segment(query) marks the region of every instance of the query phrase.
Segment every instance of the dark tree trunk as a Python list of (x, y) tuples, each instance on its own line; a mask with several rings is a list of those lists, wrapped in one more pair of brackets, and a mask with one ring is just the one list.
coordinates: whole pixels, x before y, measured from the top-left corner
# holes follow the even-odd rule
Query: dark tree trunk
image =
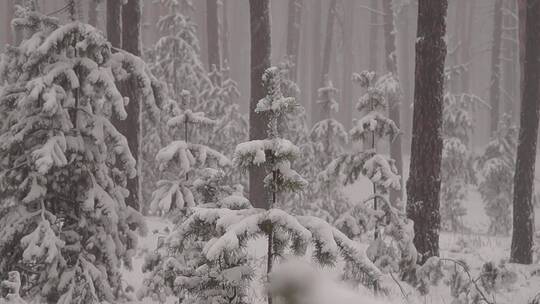
[(490, 135), (492, 136), (497, 130), (500, 117), (500, 84), (501, 66), (500, 62), (502, 30), (502, 0), (494, 0), (494, 24), (492, 40), (491, 65), (491, 74), (490, 93), (489, 95), (491, 108), (490, 121)]
[(230, 0), (222, 0), (222, 28), (221, 39), (222, 59), (224, 67), (227, 67), (229, 64), (229, 32), (228, 9), (228, 1)]
[(302, 14), (303, 0), (289, 0), (288, 8), (287, 39), (286, 49), (287, 55), (289, 59), (293, 64), (289, 73), (289, 76), (291, 80), (296, 82), (297, 76), (298, 64), (301, 21)]
[(446, 33), (446, 16), (448, 5), (447, 0), (434, 1), (430, 0), (418, 0), (418, 23), (416, 49), (415, 85), (414, 96), (413, 131), (411, 150), (410, 174), (407, 184), (407, 216), (414, 221), (414, 243), (420, 255), (419, 261), (422, 265), (430, 256), (439, 256), (439, 236), (440, 222), (439, 203), (441, 179), (441, 162), (443, 145), (442, 134), (442, 119), (444, 84), (444, 66), (447, 49), (444, 37)]
[[(383, 0), (382, 2), (384, 15), (384, 27), (385, 49), (385, 61), (387, 72), (392, 74), (395, 79), (398, 80), (397, 60), (396, 53), (397, 55), (395, 37), (394, 14), (392, 8), (392, 0)], [(403, 170), (402, 149), (402, 140), (400, 134), (394, 139), (390, 141), (390, 156), (395, 160), (395, 164), (399, 174), (402, 175)], [(391, 94), (388, 96), (389, 118), (395, 122), (399, 128), (401, 125), (400, 115), (401, 103), (400, 98), (401, 94), (397, 96)], [(397, 199), (402, 200), (403, 196), (403, 190), (392, 190), (390, 192), (390, 200), (392, 203), (397, 202)]]
[(206, 0), (206, 15), (207, 33), (208, 63), (209, 70), (214, 64), (218, 70), (221, 68), (220, 60), (219, 33), (218, 5), (217, 0)]
[(527, 0), (525, 28), (525, 53), (523, 65), (524, 77), (520, 123), (519, 141), (517, 150), (516, 167), (514, 178), (513, 219), (513, 229), (510, 261), (514, 263), (532, 264), (532, 252), (534, 228), (534, 209), (532, 200), (538, 131), (540, 112), (540, 0)]
[(377, 62), (379, 50), (377, 46), (377, 41), (379, 30), (379, 19), (378, 4), (380, 0), (371, 0), (370, 22), (369, 41), (370, 50), (369, 53), (369, 67), (370, 71), (377, 72), (378, 66), (378, 62)]
[(353, 97), (352, 76), (354, 64), (353, 47), (354, 20), (355, 0), (345, 0), (344, 11), (343, 38), (343, 80), (340, 111), (344, 126), (348, 131), (352, 126), (352, 118), (353, 108), (352, 101)]
[[(336, 12), (337, 0), (331, 0), (328, 11), (326, 29), (326, 33), (323, 54), (322, 62), (322, 66), (319, 83), (319, 88), (324, 87), (326, 84), (327, 79), (329, 79), (330, 65), (332, 49), (333, 38), (334, 28), (333, 24), (334, 24)], [(319, 113), (318, 120), (329, 118), (330, 116), (330, 108), (322, 106), (318, 103)]]
[(97, 27), (98, 19), (97, 21), (98, 17), (97, 11), (100, 0), (90, 0), (88, 4), (88, 23), (94, 27)]
[[(139, 211), (142, 197), (140, 180), (141, 168), (140, 159), (141, 161), (141, 137), (142, 133), (141, 126), (141, 100), (136, 88), (135, 80), (131, 79), (124, 83), (122, 90), (123, 95), (128, 97), (130, 101), (126, 107), (127, 117), (124, 121), (114, 120), (116, 128), (126, 137), (131, 152), (137, 163), (137, 177), (127, 180), (127, 188), (130, 193), (126, 200), (126, 204)], [(141, 34), (141, 0), (129, 0), (122, 8), (122, 49), (137, 56), (141, 56), (142, 51)]]
[[(262, 76), (265, 70), (270, 67), (271, 43), (270, 29), (269, 0), (250, 0), (250, 18), (251, 40), (251, 93), (249, 119), (250, 123), (249, 136), (250, 140), (263, 139), (267, 137), (266, 131), (268, 123), (268, 119), (267, 115), (259, 114), (255, 112), (258, 101), (266, 96), (266, 91), (263, 85)], [(249, 198), (253, 206), (257, 208), (269, 208), (270, 197), (268, 193), (265, 189), (263, 181), (266, 175), (265, 167), (251, 167), (249, 174)]]
[(112, 46), (118, 48), (122, 47), (122, 23), (121, 25), (122, 17), (122, 6), (121, 1), (115, 0), (107, 0), (107, 22), (106, 20), (107, 26), (107, 37)]
[(311, 51), (312, 53), (312, 60), (311, 67), (312, 65), (311, 76), (311, 94), (310, 98), (311, 110), (311, 115), (310, 120), (312, 125), (319, 121), (318, 117), (320, 109), (317, 104), (318, 96), (318, 88), (320, 83), (321, 65), (321, 31), (322, 9), (322, 0), (315, 0), (313, 11), (314, 10), (312, 17), (311, 24), (312, 30), (313, 30), (311, 39), (312, 43)]

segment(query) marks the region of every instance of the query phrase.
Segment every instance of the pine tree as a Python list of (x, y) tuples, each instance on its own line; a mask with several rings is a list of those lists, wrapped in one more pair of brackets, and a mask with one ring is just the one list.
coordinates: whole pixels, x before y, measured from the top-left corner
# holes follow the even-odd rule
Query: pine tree
[(498, 125), (498, 131), (494, 134), (483, 155), (479, 158), (478, 163), (482, 179), (479, 185), (479, 191), (486, 205), (485, 210), (490, 219), (490, 225), (488, 229), (488, 234), (499, 235), (508, 235), (512, 226), (511, 217), (511, 204), (513, 193), (513, 185), (515, 162), (515, 156), (517, 144), (517, 128), (511, 124), (511, 117), (505, 116)]
[(455, 94), (447, 93), (444, 100), (443, 121), (443, 149), (441, 169), (441, 205), (440, 209), (441, 217), (441, 228), (448, 231), (463, 231), (467, 228), (463, 225), (462, 218), (466, 213), (466, 208), (462, 205), (468, 192), (468, 186), (474, 182), (474, 173), (471, 168), (472, 162), (472, 153), (469, 149), (469, 143), (472, 132), (472, 120), (470, 113), (477, 99), (475, 96), (466, 94)]
[(150, 208), (153, 213), (163, 215), (197, 205), (192, 189), (199, 178), (206, 173), (228, 165), (230, 162), (228, 158), (219, 152), (205, 145), (190, 141), (190, 135), (206, 127), (215, 125), (216, 121), (206, 117), (204, 112), (194, 112), (187, 107), (188, 101), (191, 97), (188, 91), (184, 91), (182, 98), (183, 108), (173, 106), (172, 117), (167, 123), (168, 128), (178, 131), (182, 139), (173, 141), (159, 151), (156, 156), (156, 161), (164, 176), (157, 184), (158, 189), (153, 192)]
[[(196, 24), (181, 12), (193, 10), (189, 1), (182, 1), (166, 0), (161, 2), (164, 10), (168, 12), (160, 18), (157, 24), (161, 37), (154, 46), (145, 52), (145, 58), (149, 63), (151, 70), (155, 75), (159, 75), (159, 79), (166, 84), (170, 98), (167, 102), (161, 105), (161, 116), (159, 121), (155, 121), (150, 113), (143, 110), (142, 120), (143, 126), (143, 143), (141, 149), (143, 164), (143, 196), (146, 202), (151, 201), (151, 195), (154, 190), (154, 186), (162, 177), (162, 173), (155, 164), (155, 157), (161, 147), (173, 140), (166, 123), (176, 114), (174, 112), (183, 107), (197, 111), (201, 111), (203, 93), (211, 89), (211, 83), (200, 57), (200, 49), (196, 29)], [(183, 96), (185, 92), (189, 92), (189, 96)], [(182, 105), (182, 101), (187, 104)]]
[(299, 149), (291, 142), (280, 137), (278, 125), (287, 112), (291, 111), (297, 106), (294, 98), (284, 96), (281, 91), (279, 68), (273, 67), (266, 70), (263, 76), (263, 82), (268, 93), (257, 105), (256, 111), (269, 113), (270, 120), (267, 132), (269, 138), (261, 140), (255, 140), (240, 144), (236, 148), (234, 161), (238, 167), (247, 169), (252, 166), (262, 166), (268, 174), (264, 180), (265, 186), (271, 194), (270, 209), (266, 210), (259, 209), (244, 215), (226, 228), (224, 235), (207, 249), (207, 255), (216, 258), (226, 252), (240, 250), (248, 239), (261, 235), (267, 237), (267, 273), (271, 272), (275, 258), (282, 255), (282, 251), (290, 245), (292, 251), (298, 254), (303, 254), (308, 243), (315, 242), (315, 257), (323, 264), (334, 263), (340, 251), (369, 278), (369, 284), (378, 286), (380, 273), (377, 268), (367, 264), (363, 254), (356, 253), (351, 256), (350, 247), (352, 243), (346, 236), (322, 220), (312, 216), (293, 216), (275, 207), (280, 193), (288, 191), (298, 191), (305, 188), (307, 182), (295, 171), (291, 167), (291, 162), (300, 155)]
[(156, 115), (160, 87), (140, 58), (121, 51), (114, 53), (106, 39), (92, 26), (76, 22), (60, 25), (57, 20), (30, 10), (22, 10), (13, 21), (14, 26), (23, 29), (26, 39), (17, 47), (9, 47), (3, 58), (0, 71), (5, 86), (0, 97), (0, 107), (6, 118), (0, 131), (0, 193), (4, 199), (0, 208), (0, 252), (3, 257), (0, 262), (0, 273), (17, 270), (26, 278), (20, 293), (41, 302), (58, 303), (94, 303), (104, 301), (112, 302), (124, 295), (120, 267), (131, 267), (131, 258), (137, 245), (137, 233), (145, 233), (145, 227), (141, 214), (124, 203), (127, 196), (126, 180), (136, 174), (135, 161), (129, 150), (126, 138), (115, 129), (111, 122), (112, 117), (126, 118), (125, 101), (115, 84), (126, 79), (135, 79), (137, 92)]
[(318, 102), (328, 115), (314, 125), (309, 134), (314, 155), (313, 156), (317, 161), (308, 165), (314, 168), (315, 174), (311, 175), (308, 200), (311, 214), (324, 219), (330, 222), (334, 221), (351, 206), (348, 201), (341, 191), (342, 186), (337, 178), (327, 178), (323, 175), (319, 175), (333, 159), (337, 158), (345, 152), (344, 146), (348, 141), (348, 135), (343, 125), (338, 121), (332, 117), (331, 112), (337, 113), (339, 106), (335, 98), (338, 92), (331, 81), (327, 80), (326, 85), (318, 89), (319, 97)]
[[(416, 264), (416, 251), (412, 243), (413, 236), (412, 223), (406, 217), (400, 206), (400, 202), (389, 202), (387, 198), (390, 189), (399, 190), (401, 186), (400, 179), (392, 159), (377, 152), (377, 142), (387, 139), (391, 140), (400, 133), (395, 123), (383, 114), (387, 104), (385, 96), (396, 92), (399, 87), (391, 73), (376, 80), (375, 73), (365, 71), (359, 74), (355, 73), (353, 78), (366, 92), (360, 99), (357, 105), (359, 111), (365, 113), (363, 117), (353, 122), (354, 127), (349, 133), (352, 141), (358, 146), (363, 146), (364, 150), (345, 153), (333, 160), (323, 174), (330, 180), (343, 177), (345, 185), (354, 183), (362, 174), (369, 178), (373, 185), (373, 194), (366, 200), (357, 204), (338, 218), (336, 224), (344, 233), (351, 237), (362, 237), (366, 232), (373, 231), (373, 238), (369, 241), (368, 256), (379, 268), (386, 272), (405, 272)], [(347, 271), (346, 277), (357, 276), (354, 272)]]

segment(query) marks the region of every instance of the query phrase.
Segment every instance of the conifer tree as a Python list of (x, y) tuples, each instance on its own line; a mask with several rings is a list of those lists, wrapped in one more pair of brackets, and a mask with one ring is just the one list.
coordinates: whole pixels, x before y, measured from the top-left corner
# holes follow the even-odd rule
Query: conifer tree
[(445, 96), (445, 106), (443, 112), (443, 148), (441, 176), (441, 228), (450, 231), (463, 231), (467, 228), (463, 225), (462, 218), (466, 213), (463, 203), (468, 191), (468, 185), (474, 183), (474, 174), (471, 169), (472, 161), (472, 153), (469, 149), (469, 142), (472, 131), (472, 119), (469, 113), (473, 106), (476, 99), (473, 95), (461, 94), (457, 95), (449, 93)]
[[(359, 202), (337, 219), (336, 224), (348, 237), (360, 237), (369, 232), (373, 232), (373, 236), (369, 242), (367, 255), (377, 266), (385, 272), (398, 272), (402, 275), (413, 267), (416, 262), (416, 250), (412, 242), (414, 234), (412, 230), (412, 222), (405, 217), (401, 203), (388, 201), (389, 188), (399, 190), (401, 186), (400, 179), (392, 159), (385, 155), (378, 153), (376, 143), (387, 138), (391, 141), (400, 132), (395, 123), (383, 115), (387, 105), (385, 96), (396, 93), (400, 89), (391, 73), (376, 80), (375, 73), (365, 71), (359, 74), (355, 73), (352, 78), (365, 90), (365, 94), (361, 97), (357, 105), (357, 110), (364, 113), (363, 117), (353, 122), (353, 127), (349, 133), (351, 140), (363, 150), (344, 153), (330, 163), (323, 173), (329, 180), (339, 178), (346, 184), (353, 184), (361, 174), (369, 178), (373, 185), (373, 194), (364, 201)], [(354, 269), (350, 268), (346, 273), (346, 277), (355, 276)]]
[[(274, 207), (268, 210), (250, 208), (246, 209), (229, 207), (232, 204), (226, 204), (220, 208), (192, 208), (192, 214), (173, 233), (169, 243), (174, 252), (180, 252), (188, 239), (200, 236), (210, 237), (201, 250), (206, 263), (198, 269), (208, 269), (217, 263), (229, 262), (228, 266), (215, 273), (225, 282), (220, 286), (229, 286), (237, 291), (236, 295), (242, 295), (253, 279), (253, 273), (245, 267), (247, 255), (246, 248), (248, 240), (263, 236), (268, 242), (267, 272), (271, 271), (274, 260), (283, 255), (288, 248), (295, 254), (304, 254), (309, 244), (313, 245), (315, 258), (322, 264), (336, 263), (338, 257), (342, 256), (366, 276), (370, 286), (384, 287), (382, 273), (366, 258), (365, 254), (357, 249), (355, 244), (342, 233), (322, 220), (311, 216), (294, 216)], [(268, 174), (264, 181), (272, 196), (272, 207), (277, 203), (279, 193), (286, 191), (297, 191), (304, 187), (306, 182), (298, 173), (291, 168), (291, 161), (299, 155), (299, 149), (288, 140), (281, 138), (277, 122), (296, 106), (294, 98), (284, 97), (281, 91), (279, 69), (274, 67), (265, 71), (263, 81), (269, 94), (258, 102), (257, 111), (269, 112), (271, 118), (268, 131), (269, 137), (261, 140), (255, 140), (239, 144), (235, 151), (234, 163), (240, 168), (247, 169), (251, 166), (262, 166)], [(215, 301), (224, 301), (224, 294), (217, 292)], [(228, 280), (233, 273), (236, 279), (234, 288)], [(242, 296), (230, 301), (236, 303), (241, 303)], [(167, 280), (174, 281), (175, 275)], [(165, 276), (168, 272), (159, 272)], [(186, 282), (182, 277), (179, 281)], [(206, 291), (216, 290), (211, 288)]]
[(17, 47), (9, 47), (3, 57), (0, 72), (4, 86), (0, 99), (0, 107), (5, 116), (0, 133), (0, 195), (4, 198), (0, 207), (0, 254), (0, 273), (18, 270), (26, 278), (20, 290), (22, 296), (50, 303), (93, 303), (105, 301), (112, 302), (123, 297), (124, 291), (120, 267), (131, 267), (131, 258), (137, 245), (137, 233), (146, 232), (142, 216), (124, 202), (127, 196), (126, 179), (135, 175), (135, 161), (130, 152), (125, 137), (116, 130), (110, 121), (114, 117), (126, 119), (125, 101), (115, 83), (129, 79), (135, 80), (135, 88), (151, 112), (157, 115), (156, 98), (162, 96), (159, 85), (140, 58), (121, 51), (112, 52), (110, 45), (100, 32), (91, 26), (77, 22), (60, 25), (57, 20), (28, 9), (20, 9), (12, 24), (25, 33), (25, 40)]
[(504, 116), (498, 125), (498, 130), (493, 136), (484, 153), (478, 160), (478, 166), (482, 178), (478, 188), (483, 200), (484, 200), (486, 213), (490, 219), (490, 223), (487, 233), (494, 235), (508, 235), (512, 226), (511, 210), (513, 194), (513, 184), (518, 131), (516, 126), (512, 125), (511, 116)]

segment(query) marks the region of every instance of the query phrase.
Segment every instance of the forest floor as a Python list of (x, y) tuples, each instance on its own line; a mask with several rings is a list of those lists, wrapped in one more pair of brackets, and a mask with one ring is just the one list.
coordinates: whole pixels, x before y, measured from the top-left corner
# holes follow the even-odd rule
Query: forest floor
[[(481, 197), (475, 189), (471, 188), (465, 207), (468, 211), (462, 222), (470, 231), (466, 233), (441, 233), (440, 245), (442, 257), (458, 261), (464, 261), (471, 267), (470, 272), (473, 277), (477, 277), (484, 263), (492, 262), (496, 265), (508, 260), (510, 248), (510, 237), (495, 237), (485, 234), (490, 221), (484, 211), (484, 207)], [(511, 283), (507, 284), (501, 284), (490, 301), (494, 303), (507, 303), (524, 304), (540, 292), (540, 264), (529, 266), (506, 264), (505, 268), (515, 275)], [(128, 271), (124, 277), (127, 284), (133, 286), (136, 291), (143, 283), (144, 275), (141, 270), (145, 253), (155, 249), (159, 239), (166, 236), (166, 230), (172, 228), (172, 224), (163, 218), (147, 217), (149, 234), (140, 240), (139, 252), (134, 260), (132, 271)], [(369, 296), (358, 294), (360, 301), (366, 303), (406, 303), (445, 304), (454, 303), (449, 286), (442, 282), (437, 286), (433, 287), (428, 295), (412, 298), (407, 301), (400, 295), (396, 295), (394, 299), (387, 299), (383, 301), (371, 299)], [(344, 189), (345, 193), (356, 201), (370, 195), (370, 186), (365, 180), (361, 180), (356, 184)], [(261, 270), (260, 277), (253, 282), (252, 291), (253, 304), (265, 303), (263, 291), (264, 274)], [(248, 248), (255, 261), (261, 258), (260, 265), (264, 265), (265, 245), (265, 240), (256, 240)], [(334, 299), (333, 303), (327, 303), (320, 299), (318, 303), (309, 304), (348, 304), (356, 301)], [(339, 275), (339, 270), (324, 270), (328, 277), (335, 278)], [(536, 216), (536, 223), (537, 231), (540, 231), (540, 216)], [(140, 303), (157, 303), (145, 298)], [(540, 209), (537, 208), (536, 213), (540, 215)], [(169, 303), (177, 303), (171, 298)]]

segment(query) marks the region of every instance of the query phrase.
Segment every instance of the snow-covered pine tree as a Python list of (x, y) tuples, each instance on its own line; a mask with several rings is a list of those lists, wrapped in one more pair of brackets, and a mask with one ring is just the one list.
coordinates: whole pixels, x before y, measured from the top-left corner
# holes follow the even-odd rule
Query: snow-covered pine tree
[[(155, 252), (146, 257), (142, 272), (147, 272), (142, 289), (138, 291), (138, 296), (141, 300), (147, 298), (164, 303), (168, 297), (175, 297), (183, 303), (234, 303), (238, 304), (247, 303), (247, 288), (245, 281), (252, 273), (249, 262), (243, 253), (231, 255), (226, 255), (219, 259), (211, 260), (206, 257), (204, 249), (212, 239), (218, 236), (214, 226), (209, 226), (203, 221), (197, 219), (198, 210), (222, 210), (229, 210), (223, 212), (233, 212), (252, 208), (249, 202), (243, 195), (241, 189), (231, 189), (225, 186), (219, 186), (214, 183), (205, 183), (201, 181), (199, 185), (212, 185), (216, 187), (195, 187), (197, 193), (202, 196), (208, 198), (208, 203), (192, 209), (191, 215), (188, 219), (177, 225), (173, 233), (167, 237), (165, 241), (160, 244)], [(198, 227), (199, 231), (193, 231), (194, 227)]]
[[(281, 91), (281, 75), (277, 67), (270, 67), (263, 75), (263, 82), (267, 91), (267, 96), (259, 101), (256, 111), (268, 113), (270, 118), (267, 131), (268, 139), (255, 140), (239, 144), (236, 149), (234, 160), (238, 167), (246, 169), (252, 166), (264, 166), (268, 174), (265, 179), (265, 187), (270, 193), (271, 200), (269, 210), (256, 209), (237, 213), (233, 215), (224, 213), (218, 214), (211, 210), (206, 210), (197, 216), (207, 221), (207, 226), (216, 225), (222, 236), (208, 245), (205, 249), (206, 256), (213, 261), (224, 255), (244, 250), (248, 240), (263, 235), (267, 240), (267, 274), (271, 271), (275, 258), (282, 255), (289, 248), (294, 254), (303, 254), (309, 242), (314, 244), (314, 257), (322, 264), (334, 264), (340, 254), (366, 276), (371, 286), (380, 286), (381, 273), (365, 256), (354, 247), (354, 243), (338, 230), (319, 218), (308, 216), (294, 216), (275, 208), (279, 194), (288, 191), (298, 191), (306, 186), (306, 181), (295, 171), (291, 168), (291, 162), (300, 155), (300, 150), (290, 141), (280, 137), (278, 125), (285, 117), (285, 113), (292, 111), (297, 105), (293, 97), (285, 97)], [(212, 216), (208, 214), (214, 212)]]
[(230, 165), (230, 160), (223, 154), (205, 145), (192, 142), (190, 138), (190, 134), (203, 131), (206, 127), (215, 125), (216, 121), (209, 118), (202, 112), (194, 112), (187, 107), (191, 96), (188, 91), (183, 91), (181, 96), (183, 108), (176, 107), (176, 103), (172, 102), (172, 109), (173, 117), (167, 122), (167, 126), (181, 134), (182, 139), (173, 141), (159, 151), (156, 156), (156, 161), (159, 166), (159, 170), (163, 172), (163, 177), (157, 184), (157, 188), (152, 195), (152, 200), (150, 204), (150, 209), (153, 213), (164, 215), (176, 211), (181, 211), (187, 207), (193, 207), (199, 204), (210, 203), (209, 198), (204, 196), (196, 199), (193, 193), (193, 187), (202, 187), (201, 183), (210, 182), (220, 174), (218, 169)]
[(155, 157), (159, 149), (172, 140), (167, 123), (174, 114), (173, 108), (183, 106), (174, 102), (180, 102), (184, 91), (190, 92), (190, 97), (186, 105), (190, 109), (198, 111), (201, 103), (201, 95), (211, 87), (211, 83), (200, 57), (200, 49), (196, 25), (185, 12), (190, 12), (193, 8), (190, 0), (160, 0), (160, 4), (167, 13), (160, 17), (157, 24), (160, 34), (160, 38), (153, 47), (145, 50), (145, 58), (149, 63), (151, 70), (155, 75), (159, 75), (159, 80), (166, 83), (171, 100), (162, 107), (162, 116), (159, 122), (154, 122), (148, 112), (143, 111), (143, 141), (141, 149), (144, 164), (142, 190), (146, 202), (151, 201), (151, 195), (153, 191), (153, 186), (163, 177), (155, 164)]
[(136, 87), (151, 112), (157, 115), (156, 96), (161, 98), (160, 87), (141, 59), (125, 52), (113, 50), (101, 33), (91, 26), (77, 22), (60, 25), (57, 20), (28, 9), (19, 8), (13, 26), (25, 33), (25, 38), (18, 47), (9, 46), (3, 56), (0, 71), (4, 87), (0, 96), (0, 111), (6, 115), (0, 133), (0, 195), (3, 199), (0, 205), (0, 273), (18, 270), (24, 279), (20, 290), (22, 296), (49, 303), (95, 303), (103, 301), (112, 302), (124, 296), (121, 267), (131, 267), (131, 258), (137, 245), (137, 234), (146, 231), (141, 214), (126, 205), (124, 201), (128, 194), (125, 188), (126, 178), (136, 174), (134, 159), (129, 150), (125, 137), (116, 130), (109, 120), (113, 117), (126, 118), (125, 101), (115, 84), (130, 78), (135, 79)]
[(338, 104), (335, 98), (338, 91), (333, 85), (332, 80), (326, 79), (325, 86), (318, 90), (319, 98), (318, 102), (327, 116), (315, 124), (310, 133), (310, 138), (314, 156), (317, 161), (309, 165), (318, 172), (314, 176), (309, 188), (309, 193), (310, 209), (315, 209), (313, 215), (320, 217), (330, 222), (334, 221), (351, 207), (347, 199), (341, 191), (342, 186), (338, 179), (328, 178), (324, 178), (318, 175), (333, 160), (337, 158), (345, 152), (344, 146), (348, 141), (348, 135), (343, 125), (338, 121), (332, 117), (332, 113), (338, 112)]
[(506, 115), (499, 124), (499, 128), (486, 148), (484, 154), (479, 157), (477, 164), (481, 177), (479, 182), (478, 189), (485, 203), (485, 207), (486, 213), (490, 219), (490, 225), (488, 229), (488, 234), (499, 235), (508, 235), (512, 226), (511, 210), (513, 194), (513, 184), (518, 132), (517, 128), (512, 124), (511, 117)]
[[(377, 151), (377, 142), (387, 137), (391, 139), (399, 135), (399, 130), (395, 123), (383, 115), (386, 105), (385, 94), (391, 94), (399, 88), (392, 76), (388, 75), (376, 79), (375, 73), (366, 71), (359, 74), (355, 73), (352, 78), (366, 91), (357, 104), (357, 110), (366, 114), (353, 122), (353, 127), (349, 133), (355, 147), (352, 152), (344, 153), (332, 161), (321, 175), (327, 180), (342, 178), (345, 184), (351, 184), (357, 181), (361, 173), (369, 178), (373, 185), (373, 194), (367, 200), (358, 203), (336, 221), (336, 225), (350, 237), (360, 237), (368, 231), (373, 231), (374, 235), (370, 243), (367, 253), (370, 259), (385, 272), (398, 272), (402, 274), (414, 267), (417, 253), (412, 243), (414, 235), (412, 222), (408, 220), (402, 209), (400, 202), (389, 202), (387, 198), (389, 189), (401, 189), (401, 180), (393, 160)], [(345, 275), (349, 277), (358, 277), (353, 271)]]
[[(201, 101), (197, 109), (216, 119), (216, 124), (212, 132), (205, 134), (198, 134), (201, 138), (201, 140), (216, 150), (221, 151), (226, 155), (231, 158), (237, 144), (248, 138), (248, 125), (247, 116), (241, 112), (240, 107), (237, 101), (240, 96), (237, 82), (230, 78), (226, 61), (222, 70), (218, 70), (214, 65), (208, 75), (211, 82), (210, 86), (202, 92)], [(243, 177), (237, 170), (233, 170), (227, 173), (234, 183), (239, 183), (243, 182)]]
[(10, 271), (6, 280), (2, 281), (0, 284), (1, 290), (7, 290), (7, 294), (4, 298), (0, 298), (0, 304), (27, 304), (20, 296), (19, 291), (21, 286), (21, 282), (20, 273), (16, 271)]
[(472, 134), (472, 120), (470, 113), (476, 100), (474, 96), (466, 94), (457, 94), (447, 93), (444, 98), (443, 121), (443, 145), (441, 181), (441, 204), (440, 208), (442, 229), (449, 231), (463, 231), (467, 228), (463, 225), (462, 218), (466, 213), (466, 209), (462, 204), (468, 192), (468, 186), (474, 182), (474, 172), (472, 171), (473, 157), (472, 153), (469, 148), (470, 135)]

